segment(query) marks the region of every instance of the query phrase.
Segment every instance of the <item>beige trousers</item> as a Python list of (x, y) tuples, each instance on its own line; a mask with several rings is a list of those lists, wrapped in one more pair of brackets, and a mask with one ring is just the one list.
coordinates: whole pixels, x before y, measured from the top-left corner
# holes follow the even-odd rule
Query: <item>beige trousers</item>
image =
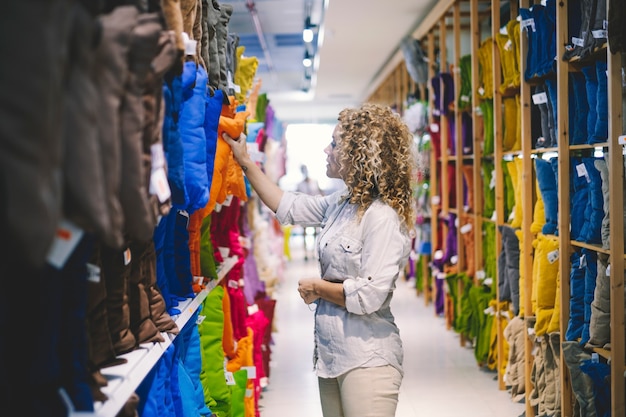
[(356, 368), (336, 378), (318, 378), (323, 417), (394, 417), (397, 405), (402, 376), (397, 369), (389, 365), (371, 368)]

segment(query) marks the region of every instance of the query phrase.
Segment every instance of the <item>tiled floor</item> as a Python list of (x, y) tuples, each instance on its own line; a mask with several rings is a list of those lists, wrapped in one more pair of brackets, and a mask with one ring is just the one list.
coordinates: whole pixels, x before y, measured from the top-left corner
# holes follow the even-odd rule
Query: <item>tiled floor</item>
[[(392, 303), (392, 309), (401, 332), (405, 351), (405, 375), (402, 385), (396, 417), (436, 416), (441, 417), (518, 417), (524, 413), (524, 405), (512, 401), (507, 391), (498, 390), (495, 373), (482, 371), (476, 364), (471, 347), (461, 347), (458, 335), (450, 330), (446, 330), (443, 318), (435, 317), (432, 305), (426, 307), (423, 298), (417, 296), (413, 287), (403, 280), (399, 284)], [(274, 321), (275, 331), (273, 340), (269, 382), (262, 395), (259, 405), (261, 417), (297, 416), (302, 417), (321, 417), (316, 378), (312, 369), (313, 325), (313, 312), (303, 303), (296, 290), (299, 277), (319, 276), (316, 261), (309, 256), (309, 261), (304, 261), (301, 236), (293, 236), (291, 244), (292, 259), (288, 263), (285, 275), (276, 293), (277, 302)]]

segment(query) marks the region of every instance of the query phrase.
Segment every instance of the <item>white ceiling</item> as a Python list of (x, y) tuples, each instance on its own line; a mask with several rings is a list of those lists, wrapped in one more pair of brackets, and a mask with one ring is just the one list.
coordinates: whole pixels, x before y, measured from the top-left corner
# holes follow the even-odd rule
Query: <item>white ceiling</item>
[[(385, 65), (397, 53), (402, 37), (412, 33), (422, 20), (438, 1), (436, 0), (220, 0), (219, 4), (226, 3), (232, 4), (234, 11), (229, 23), (229, 31), (240, 36), (239, 44), (246, 47), (244, 55), (257, 57), (259, 64), (256, 76), (262, 80), (261, 92), (266, 94), (278, 120), (289, 123), (333, 123), (342, 107), (357, 105), (365, 100), (372, 91), (373, 83)], [(310, 80), (306, 80), (302, 60), (305, 50), (302, 34), (306, 15), (310, 15), (313, 24), (319, 25), (315, 42), (317, 51), (314, 64), (315, 71)], [(259, 40), (257, 33), (261, 33), (263, 40)]]

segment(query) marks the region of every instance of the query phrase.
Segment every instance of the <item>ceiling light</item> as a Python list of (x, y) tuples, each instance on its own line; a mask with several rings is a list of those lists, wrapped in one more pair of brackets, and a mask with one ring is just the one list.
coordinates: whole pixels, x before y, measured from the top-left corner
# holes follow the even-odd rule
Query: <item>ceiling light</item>
[(308, 68), (312, 66), (312, 58), (308, 51), (305, 51), (305, 54), (302, 62), (304, 67)]
[(317, 26), (311, 23), (311, 19), (308, 15), (305, 20), (303, 32), (303, 41), (307, 43), (309, 43), (313, 41), (314, 35), (313, 28), (314, 30)]
[(309, 28), (305, 28), (303, 31), (303, 41), (306, 43), (311, 43), (314, 37), (313, 30)]

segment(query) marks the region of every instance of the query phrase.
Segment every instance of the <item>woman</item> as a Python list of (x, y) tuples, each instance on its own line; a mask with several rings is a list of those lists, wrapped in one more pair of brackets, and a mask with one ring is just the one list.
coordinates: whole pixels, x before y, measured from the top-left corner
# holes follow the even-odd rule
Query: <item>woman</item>
[(394, 417), (403, 373), (402, 365), (403, 353), (401, 338), (390, 309), (390, 303), (397, 280), (409, 256), (414, 219), (411, 180), (414, 174), (414, 157), (412, 151), (412, 136), (400, 117), (388, 108), (373, 104), (365, 104), (359, 108), (341, 110), (331, 143), (325, 150), (327, 157), (327, 177), (343, 179), (345, 188), (327, 196), (312, 196), (296, 192), (284, 192), (275, 185), (250, 158), (246, 150), (245, 136), (235, 140), (225, 137), (251, 184), (263, 202), (274, 212), (281, 223), (321, 227), (317, 245), (322, 278), (306, 278), (299, 281), (298, 291), (306, 304), (316, 303), (314, 364), (318, 378), (323, 413), (324, 417)]

